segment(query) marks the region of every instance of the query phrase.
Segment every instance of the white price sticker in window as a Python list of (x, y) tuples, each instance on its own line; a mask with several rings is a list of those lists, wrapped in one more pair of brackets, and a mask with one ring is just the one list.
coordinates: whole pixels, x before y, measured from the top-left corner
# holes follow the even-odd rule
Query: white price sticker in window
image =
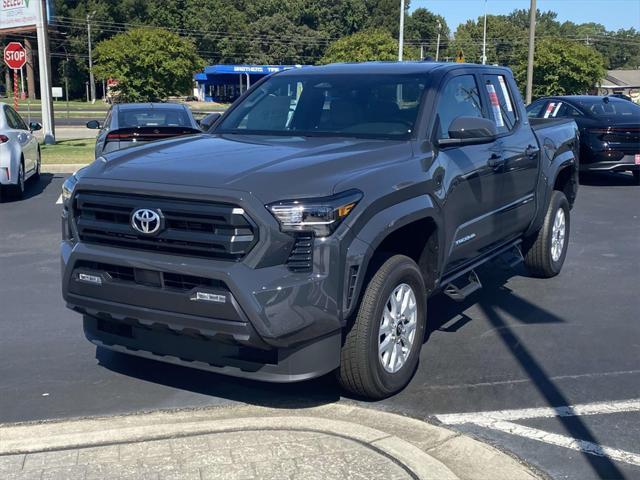
[(505, 101), (506, 105), (508, 111), (512, 113), (513, 109), (510, 96), (503, 76), (498, 76), (498, 78)]
[(495, 120), (498, 127), (504, 127), (504, 122), (501, 111), (498, 97), (495, 88), (492, 83), (487, 83), (486, 86), (490, 101)]

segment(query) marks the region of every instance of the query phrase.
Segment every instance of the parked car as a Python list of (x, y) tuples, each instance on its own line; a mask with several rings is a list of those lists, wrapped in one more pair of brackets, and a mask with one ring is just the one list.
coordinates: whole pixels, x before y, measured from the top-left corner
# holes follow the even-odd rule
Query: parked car
[(526, 111), (509, 68), (449, 63), (373, 63), (287, 69), (258, 82), (215, 123), (213, 132), (107, 154), (63, 183), (62, 289), (66, 305), (83, 316), (85, 334), (95, 345), (124, 353), (236, 376), (278, 382), (301, 381), (335, 371), (341, 385), (350, 392), (370, 398), (387, 397), (407, 385), (418, 363), (427, 321), (426, 298), (440, 291), (460, 301), (482, 286), (474, 269), (505, 254), (524, 261), (532, 275), (547, 278), (559, 274), (567, 252), (571, 209), (576, 199), (578, 159), (577, 125), (572, 120), (526, 121)]
[(540, 98), (526, 107), (529, 118), (572, 118), (579, 126), (581, 147), (580, 164), (581, 171), (601, 172), (606, 171), (631, 171), (636, 184), (640, 185), (640, 106), (626, 100), (610, 96), (560, 96)]
[(25, 190), (25, 182), (30, 178), (37, 178), (40, 174), (41, 160), (39, 143), (33, 132), (42, 128), (38, 122), (32, 122), (28, 125), (12, 107), (4, 103), (0, 103), (0, 190), (21, 199)]
[(161, 103), (131, 103), (129, 104), (114, 104), (109, 110), (103, 123), (93, 120), (86, 124), (87, 128), (100, 130), (96, 140), (95, 153), (96, 157), (102, 154), (156, 140), (201, 132), (189, 108), (183, 104)]

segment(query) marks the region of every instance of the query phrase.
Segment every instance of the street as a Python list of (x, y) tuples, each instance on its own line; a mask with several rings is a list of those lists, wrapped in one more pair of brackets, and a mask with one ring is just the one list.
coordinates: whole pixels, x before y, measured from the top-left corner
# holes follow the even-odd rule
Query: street
[(561, 275), (550, 280), (528, 278), (523, 267), (512, 268), (497, 262), (478, 271), (484, 287), (463, 303), (456, 303), (441, 295), (429, 300), (428, 316), (429, 328), (417, 373), (408, 387), (397, 395), (380, 402), (365, 402), (343, 397), (329, 376), (302, 384), (280, 385), (241, 380), (102, 351), (84, 339), (80, 316), (66, 309), (61, 297), (58, 247), (60, 228), (58, 199), (64, 175), (43, 174), (39, 181), (28, 186), (25, 200), (0, 203), (0, 422), (16, 422), (217, 405), (245, 404), (284, 408), (300, 408), (339, 401), (389, 411), (444, 424), (487, 441), (518, 456), (554, 478), (639, 478), (640, 474), (640, 299), (633, 289), (638, 284), (640, 267), (640, 187), (633, 186), (630, 174), (588, 177), (581, 187), (572, 217), (569, 253)]

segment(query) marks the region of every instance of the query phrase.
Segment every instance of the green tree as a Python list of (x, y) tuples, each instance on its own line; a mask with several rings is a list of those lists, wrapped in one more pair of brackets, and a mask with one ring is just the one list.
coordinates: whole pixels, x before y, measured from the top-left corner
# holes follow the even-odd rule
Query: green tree
[(132, 102), (161, 100), (171, 95), (188, 93), (193, 83), (193, 74), (204, 66), (204, 62), (197, 54), (193, 42), (161, 28), (141, 28), (132, 29), (101, 42), (95, 47), (95, 73), (98, 79), (115, 78), (118, 82), (118, 95), (121, 100)]
[[(578, 42), (553, 38), (548, 38), (537, 41), (535, 50), (533, 84), (533, 98), (548, 95), (560, 95), (583, 94), (588, 92), (603, 78), (605, 71), (603, 58), (596, 50)], [(522, 90), (526, 82), (526, 58), (523, 58), (513, 69), (517, 81)]]
[[(418, 8), (406, 19), (405, 36), (405, 41), (419, 47), (422, 43), (425, 48), (424, 54), (435, 57), (438, 32), (440, 32), (440, 57), (442, 57), (444, 52), (447, 50), (450, 31), (445, 20), (442, 16), (435, 14), (424, 8)], [(441, 26), (438, 30), (438, 22)]]
[[(398, 43), (387, 30), (380, 28), (365, 30), (340, 39), (332, 43), (327, 49), (325, 54), (319, 62), (323, 64), (341, 62), (387, 61), (397, 60), (398, 50)], [(406, 46), (404, 51), (404, 55), (408, 59), (417, 57), (416, 49)]]

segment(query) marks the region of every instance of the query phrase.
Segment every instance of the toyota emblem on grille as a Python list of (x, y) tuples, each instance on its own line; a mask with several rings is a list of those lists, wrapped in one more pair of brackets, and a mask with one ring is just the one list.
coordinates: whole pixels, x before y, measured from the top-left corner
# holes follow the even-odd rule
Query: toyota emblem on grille
[(131, 217), (131, 225), (135, 231), (148, 235), (152, 235), (156, 233), (161, 229), (162, 219), (160, 211), (155, 211), (150, 209), (142, 208), (134, 211)]

